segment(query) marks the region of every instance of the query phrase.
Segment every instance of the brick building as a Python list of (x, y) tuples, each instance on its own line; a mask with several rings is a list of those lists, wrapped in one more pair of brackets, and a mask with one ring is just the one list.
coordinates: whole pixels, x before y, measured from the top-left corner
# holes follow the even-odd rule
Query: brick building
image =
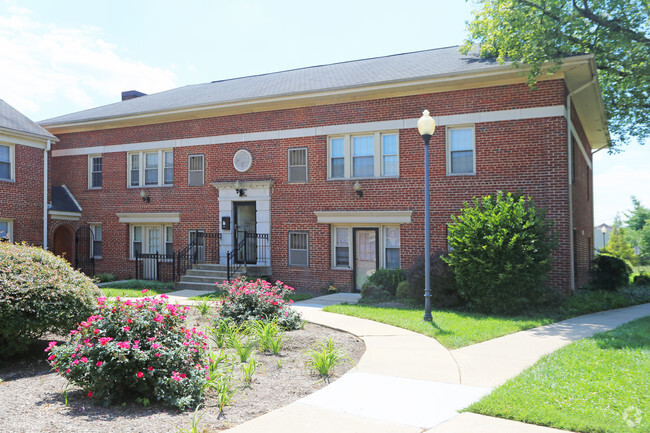
[[(183, 87), (151, 95), (125, 91), (121, 102), (49, 119), (41, 124), (60, 139), (52, 151), (52, 186), (65, 187), (79, 208), (66, 219), (51, 220), (49, 235), (55, 245), (58, 230), (89, 230), (96, 272), (112, 272), (121, 278), (135, 276), (135, 253), (189, 253), (200, 261), (226, 263), (233, 249), (232, 263), (247, 262), (249, 272), (267, 273), (299, 288), (316, 290), (329, 285), (348, 290), (356, 288), (377, 267), (409, 267), (423, 252), (424, 215), (423, 194), (424, 149), (415, 125), (424, 108), (430, 110), (438, 126), (431, 140), (431, 191), (432, 251), (447, 250), (446, 225), (466, 200), (500, 190), (523, 191), (555, 221), (559, 237), (550, 284), (565, 291), (585, 283), (592, 252), (592, 151), (609, 144), (602, 103), (592, 56), (569, 57), (555, 75), (544, 77), (532, 91), (519, 69), (471, 54), (462, 55), (452, 47), (266, 74)], [(170, 264), (170, 259), (156, 262), (156, 269)]]
[(15, 242), (24, 242), (47, 247), (46, 224), (47, 220), (46, 213), (48, 201), (46, 182), (46, 171), (48, 154), (52, 142), (57, 141), (56, 137), (40, 126), (36, 124), (2, 100), (0, 100), (0, 238)]

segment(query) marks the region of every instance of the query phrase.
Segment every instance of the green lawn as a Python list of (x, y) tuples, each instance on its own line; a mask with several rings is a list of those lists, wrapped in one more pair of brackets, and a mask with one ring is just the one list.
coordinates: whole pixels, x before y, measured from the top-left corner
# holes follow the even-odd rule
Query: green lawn
[(468, 411), (578, 432), (618, 433), (650, 432), (650, 315), (621, 326), (611, 331), (597, 334), (593, 337), (579, 341), (543, 358), (536, 364), (467, 409)]
[(364, 305), (336, 305), (323, 308), (325, 311), (365, 318), (411, 330), (434, 338), (446, 347), (452, 349), (469, 345), (501, 336), (547, 324), (552, 323), (554, 319), (543, 317), (538, 318), (522, 317), (502, 317), (490, 316), (481, 314), (438, 310), (432, 311), (433, 322), (423, 322), (423, 309), (409, 308), (388, 308)]
[[(137, 297), (152, 296), (175, 291), (174, 285), (171, 281), (166, 283), (157, 281), (137, 280), (130, 280), (125, 282), (113, 283), (99, 288), (101, 289), (107, 297), (114, 297), (118, 296), (123, 297)], [(141, 292), (146, 289), (146, 293)]]

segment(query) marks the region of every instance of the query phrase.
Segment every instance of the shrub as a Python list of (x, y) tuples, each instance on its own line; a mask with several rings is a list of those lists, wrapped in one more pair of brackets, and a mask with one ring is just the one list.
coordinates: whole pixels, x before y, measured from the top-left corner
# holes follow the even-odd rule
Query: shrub
[[(437, 252), (431, 255), (430, 260), (431, 267), (430, 272), (431, 299), (432, 305), (441, 308), (459, 305), (460, 301), (455, 282), (454, 276), (449, 267), (442, 259), (444, 253)], [(425, 271), (424, 256), (420, 256), (416, 260), (413, 266), (408, 270), (407, 275), (409, 286), (408, 297), (421, 304), (424, 304), (425, 278)]]
[(395, 297), (397, 287), (400, 282), (406, 280), (406, 272), (400, 268), (394, 269), (382, 268), (375, 271), (363, 285), (372, 285), (378, 288), (383, 289), (389, 292), (391, 296)]
[(152, 398), (180, 409), (194, 408), (201, 402), (209, 370), (206, 354), (206, 336), (193, 328), (187, 329), (183, 327), (185, 319), (184, 313), (188, 308), (169, 304), (165, 301), (166, 295), (161, 295), (161, 299), (144, 298), (133, 301), (121, 301), (117, 298), (107, 303), (105, 298), (98, 298), (96, 312), (70, 332), (70, 341), (60, 346), (53, 341), (46, 351), (50, 352), (48, 360), (55, 370), (70, 382), (82, 388), (96, 401), (105, 405), (127, 399)]
[(67, 261), (37, 247), (0, 242), (0, 318), (0, 345), (3, 349), (0, 353), (0, 358), (4, 357), (9, 358), (26, 351), (29, 343), (48, 332), (64, 334), (77, 323), (90, 315), (93, 309), (95, 297), (100, 293), (97, 288), (87, 276), (71, 268)]
[(367, 284), (367, 283), (362, 286), (361, 292), (360, 290), (361, 297), (359, 301), (361, 303), (374, 303), (378, 302), (389, 301), (393, 299), (393, 296), (386, 290), (373, 284)]
[(607, 254), (598, 254), (593, 261), (593, 266), (591, 274), (591, 287), (597, 290), (605, 290), (614, 291), (621, 287), (627, 286), (632, 269), (628, 262), (620, 258)]
[(543, 211), (536, 209), (531, 199), (509, 193), (498, 192), (495, 196), (475, 198), (471, 204), (466, 203), (459, 216), (452, 216), (452, 223), (449, 227), (449, 244), (451, 248), (445, 259), (454, 274), (460, 296), (474, 309), (489, 313), (510, 313), (517, 312), (537, 303), (547, 289), (544, 284), (551, 266), (551, 253), (556, 244), (556, 236), (552, 229), (552, 222), (546, 218)]
[(217, 302), (217, 313), (219, 319), (228, 319), (239, 325), (249, 320), (276, 321), (281, 329), (291, 330), (300, 328), (302, 321), (299, 313), (291, 308), (292, 300), (286, 301), (282, 298), (295, 290), (279, 281), (273, 285), (266, 281), (258, 279), (254, 281), (249, 281), (244, 278), (240, 278), (232, 281), (217, 284), (218, 288), (225, 293), (224, 298)]
[(408, 298), (410, 289), (410, 285), (408, 281), (402, 281), (398, 284), (396, 292), (396, 298), (399, 299), (404, 299)]
[(110, 273), (97, 273), (99, 274), (95, 274), (94, 278), (100, 283), (116, 281), (116, 276)]
[(640, 272), (640, 273), (634, 276), (632, 281), (634, 285), (641, 286), (650, 286), (650, 273), (644, 272)]

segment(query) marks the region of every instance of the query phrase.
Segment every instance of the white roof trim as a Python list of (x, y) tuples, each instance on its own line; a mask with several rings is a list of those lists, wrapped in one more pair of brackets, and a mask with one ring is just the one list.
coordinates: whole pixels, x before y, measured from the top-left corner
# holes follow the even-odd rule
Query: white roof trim
[(407, 224), (412, 222), (412, 211), (314, 211), (317, 218), (317, 223), (332, 224), (366, 224), (370, 223), (377, 224)]
[(180, 213), (116, 213), (119, 219), (119, 223), (141, 223), (145, 224), (150, 223), (180, 223)]
[(76, 221), (80, 220), (81, 216), (81, 212), (70, 212), (53, 210), (49, 210), (48, 215), (54, 220), (61, 220)]

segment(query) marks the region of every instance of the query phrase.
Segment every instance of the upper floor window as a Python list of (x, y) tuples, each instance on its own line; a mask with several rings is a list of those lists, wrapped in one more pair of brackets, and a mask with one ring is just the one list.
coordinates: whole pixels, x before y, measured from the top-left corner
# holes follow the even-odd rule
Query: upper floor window
[(474, 126), (462, 126), (460, 127), (447, 127), (447, 174), (471, 174), (475, 173), (475, 151)]
[(328, 145), (329, 160), (328, 165), (328, 179), (381, 177), (398, 176), (399, 170), (398, 134), (393, 132), (377, 132), (367, 134), (336, 136), (329, 138)]
[(91, 250), (90, 256), (94, 258), (102, 258), (102, 226), (99, 224), (91, 224), (89, 229), (93, 232), (92, 242), (90, 246)]
[(169, 150), (158, 150), (156, 151), (135, 152), (128, 154), (128, 186), (160, 186), (173, 184), (173, 151)]
[(204, 155), (188, 155), (188, 186), (204, 186)]
[(101, 188), (102, 186), (103, 159), (101, 155), (90, 155), (89, 158), (89, 188)]
[(308, 181), (308, 177), (307, 148), (297, 148), (293, 149), (288, 149), (288, 170), (287, 174), (288, 182), (293, 183), (304, 183)]
[(13, 242), (13, 224), (12, 220), (0, 220), (0, 242), (3, 241)]
[(14, 169), (13, 165), (14, 157), (14, 147), (6, 145), (0, 145), (0, 180), (14, 180)]

